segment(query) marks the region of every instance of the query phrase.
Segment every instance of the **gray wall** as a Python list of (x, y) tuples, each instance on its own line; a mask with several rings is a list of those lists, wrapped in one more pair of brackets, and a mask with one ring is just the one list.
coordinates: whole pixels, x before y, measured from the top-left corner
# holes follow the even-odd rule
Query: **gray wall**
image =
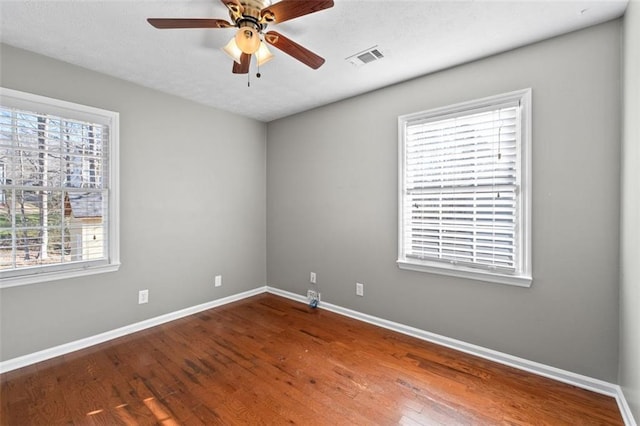
[[(614, 383), (618, 379), (618, 295), (619, 211), (621, 24), (618, 20), (587, 29), (269, 123), (267, 129), (267, 278), (269, 285), (300, 294), (307, 292), (310, 271), (316, 272), (323, 300), (355, 310)], [(528, 289), (397, 269), (397, 116), (528, 87), (533, 89), (533, 286)], [(355, 296), (355, 281), (365, 283), (365, 297)]]
[(620, 312), (620, 362), (619, 383), (632, 410), (636, 421), (640, 421), (640, 264), (640, 186), (640, 1), (633, 0), (629, 3), (624, 20), (624, 116), (622, 158), (622, 194)]
[[(120, 272), (4, 289), (0, 291), (2, 345), (0, 359), (5, 360), (110, 330), (146, 319), (265, 285), (266, 281), (266, 231), (265, 227), (266, 127), (263, 123), (196, 104), (35, 54), (1, 45), (0, 85), (6, 87), (120, 112), (121, 190), (121, 266)], [(150, 289), (150, 302), (146, 305), (137, 305), (137, 292), (145, 288)], [(214, 288), (213, 282), (215, 274), (223, 274), (223, 287)]]

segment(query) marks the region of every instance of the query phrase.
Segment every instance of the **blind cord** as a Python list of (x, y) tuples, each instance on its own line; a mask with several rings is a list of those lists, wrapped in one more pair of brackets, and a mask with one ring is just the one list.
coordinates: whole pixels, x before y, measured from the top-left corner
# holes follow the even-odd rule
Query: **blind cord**
[[(498, 148), (497, 159), (494, 163), (493, 183), (495, 192), (496, 165), (501, 159), (501, 133), (502, 127), (501, 114), (501, 110), (498, 110)], [(494, 216), (492, 222), (492, 243), (494, 247), (492, 251), (492, 265), (495, 269), (496, 260), (495, 262), (495, 247), (496, 243), (495, 224), (496, 219), (495, 215), (496, 205), (494, 199), (493, 206)], [(500, 199), (500, 192), (498, 191), (495, 198)]]

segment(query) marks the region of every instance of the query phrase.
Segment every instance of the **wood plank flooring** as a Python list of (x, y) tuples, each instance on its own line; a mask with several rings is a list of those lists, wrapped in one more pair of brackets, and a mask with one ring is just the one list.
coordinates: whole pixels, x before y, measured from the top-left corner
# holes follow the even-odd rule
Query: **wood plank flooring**
[(619, 425), (623, 423), (614, 399), (425, 342), (329, 312), (265, 293), (70, 354), (1, 375), (0, 425), (75, 425), (276, 425), (285, 424), (318, 425)]

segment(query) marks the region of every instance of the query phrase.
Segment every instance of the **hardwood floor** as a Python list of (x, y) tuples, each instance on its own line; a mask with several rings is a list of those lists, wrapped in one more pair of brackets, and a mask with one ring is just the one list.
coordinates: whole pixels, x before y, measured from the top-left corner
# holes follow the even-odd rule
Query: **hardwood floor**
[(5, 425), (53, 425), (60, 424), (145, 425), (290, 424), (313, 425), (497, 425), (619, 425), (624, 424), (614, 399), (487, 361), (322, 310), (268, 294), (264, 294), (220, 307), (80, 351), (1, 375), (0, 424)]

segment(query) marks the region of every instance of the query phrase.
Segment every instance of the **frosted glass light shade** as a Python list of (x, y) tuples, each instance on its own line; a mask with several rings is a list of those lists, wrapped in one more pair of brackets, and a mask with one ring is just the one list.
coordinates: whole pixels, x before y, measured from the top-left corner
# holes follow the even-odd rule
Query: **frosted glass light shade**
[(249, 54), (253, 54), (259, 49), (261, 41), (258, 32), (254, 29), (250, 27), (243, 27), (238, 30), (235, 36), (235, 42), (242, 52)]
[(235, 38), (232, 38), (222, 50), (230, 57), (236, 62), (239, 64), (241, 63), (241, 56), (243, 52), (239, 48), (236, 43)]
[(259, 48), (255, 54), (257, 59), (257, 63), (259, 67), (260, 66), (269, 61), (274, 57), (267, 47), (267, 46), (264, 42), (260, 42), (260, 44)]

